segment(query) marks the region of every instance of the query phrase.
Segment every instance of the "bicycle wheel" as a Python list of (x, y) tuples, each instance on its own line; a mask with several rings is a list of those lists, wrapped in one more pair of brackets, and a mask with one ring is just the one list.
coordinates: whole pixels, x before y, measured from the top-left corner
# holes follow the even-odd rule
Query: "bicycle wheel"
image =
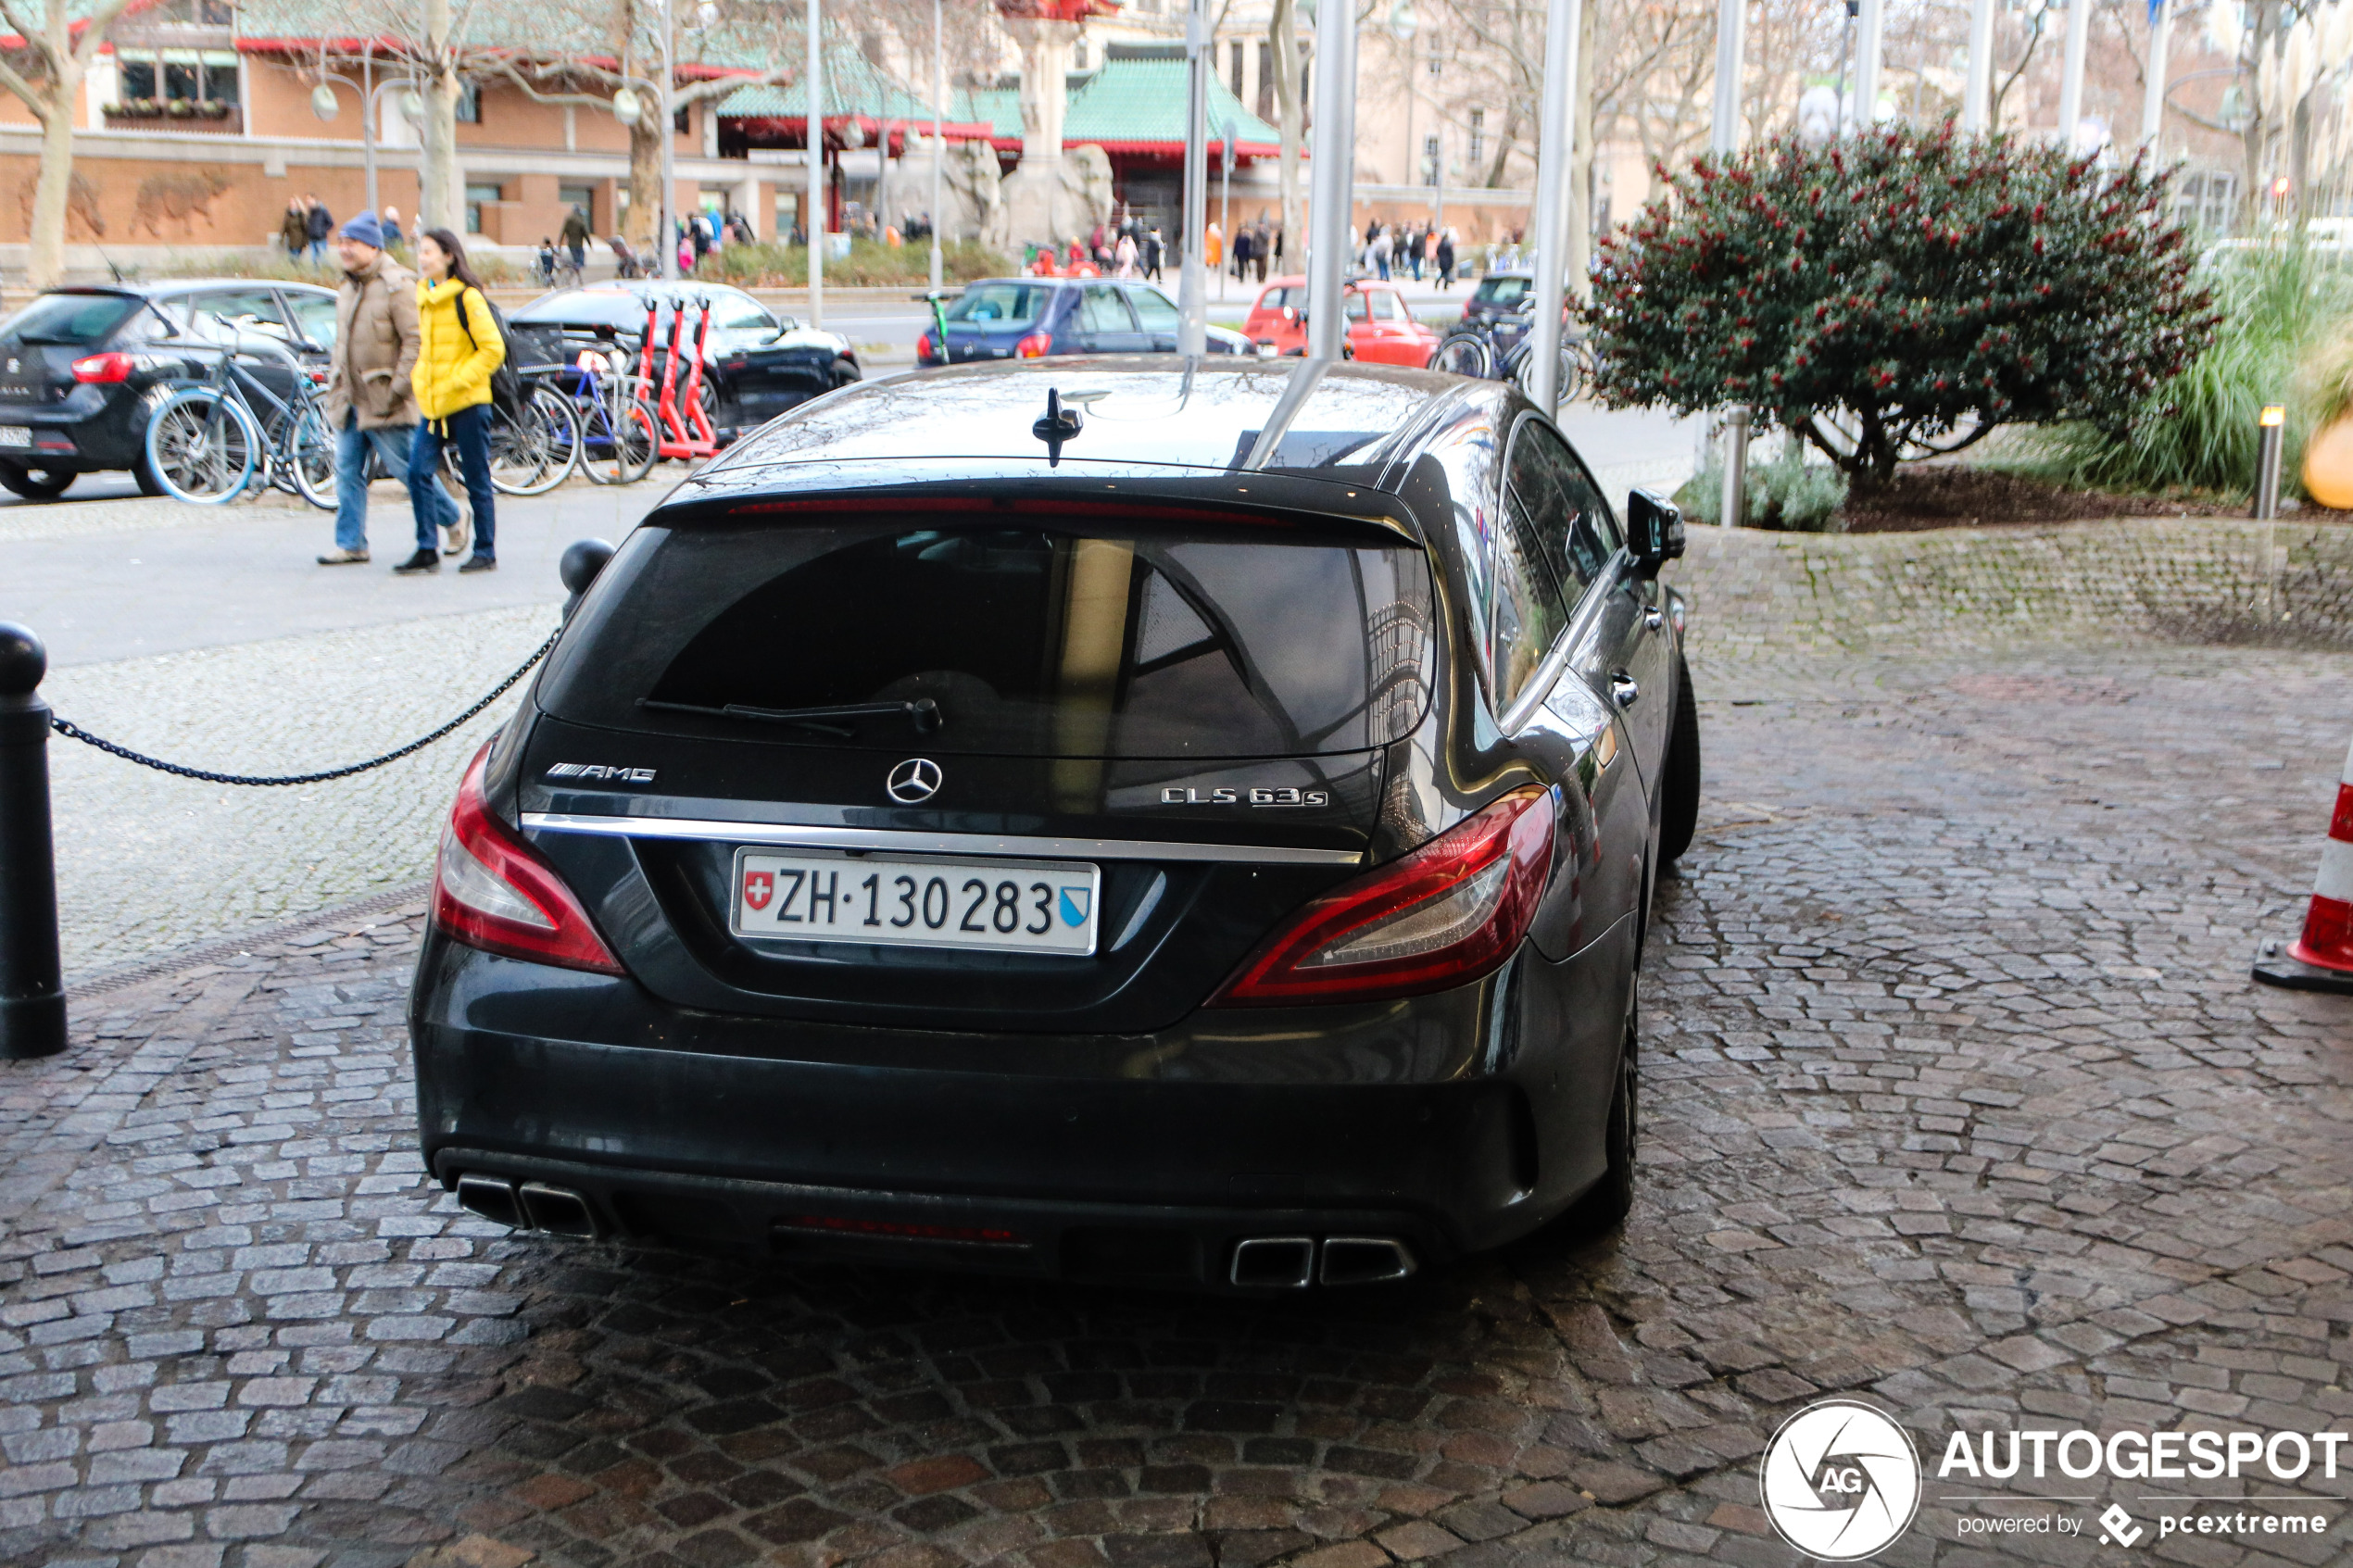
[(490, 476), (493, 486), (503, 494), (523, 495), (545, 494), (567, 477), (579, 454), (579, 428), (570, 400), (546, 387), (535, 387), (513, 416), (495, 412), (490, 441)]
[(634, 483), (649, 473), (657, 456), (657, 433), (653, 410), (640, 398), (600, 397), (585, 411), (582, 450), (584, 467), (592, 482), (606, 485)]
[(147, 466), (169, 495), (189, 504), (218, 505), (235, 500), (250, 483), (263, 443), (250, 413), (238, 402), (207, 386), (185, 389), (166, 399), (151, 416), (145, 440)]
[(1492, 346), (1483, 335), (1471, 332), (1456, 332), (1442, 340), (1429, 361), (1429, 369), (1475, 379), (1491, 379), (1493, 373), (1494, 356)]
[(323, 416), (316, 407), (305, 408), (296, 420), (287, 443), (287, 461), (297, 493), (309, 504), (322, 510), (334, 510), (337, 505), (336, 444)]
[(1583, 344), (1565, 342), (1561, 346), (1558, 388), (1558, 404), (1563, 407), (1574, 401), (1583, 392), (1588, 371)]

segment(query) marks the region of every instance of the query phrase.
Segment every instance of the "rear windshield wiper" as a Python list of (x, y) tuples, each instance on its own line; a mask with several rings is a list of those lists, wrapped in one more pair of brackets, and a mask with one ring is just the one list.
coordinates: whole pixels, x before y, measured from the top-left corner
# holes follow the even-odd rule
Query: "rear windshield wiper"
[(937, 701), (927, 696), (908, 701), (813, 706), (789, 709), (771, 709), (741, 704), (716, 706), (696, 705), (641, 698), (637, 706), (650, 709), (799, 725), (844, 736), (853, 734), (851, 727), (837, 721), (875, 718), (905, 717), (918, 734), (937, 733), (944, 720)]

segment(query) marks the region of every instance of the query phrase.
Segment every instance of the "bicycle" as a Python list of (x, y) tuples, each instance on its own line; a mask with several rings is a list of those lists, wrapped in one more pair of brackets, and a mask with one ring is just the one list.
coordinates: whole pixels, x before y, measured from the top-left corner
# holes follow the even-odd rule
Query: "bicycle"
[[(1458, 326), (1433, 351), (1428, 368), (1475, 379), (1511, 380), (1525, 395), (1532, 396), (1533, 354), (1528, 312), (1520, 312)], [(1582, 336), (1565, 335), (1560, 342), (1555, 410), (1576, 400), (1592, 372), (1592, 355)], [(1500, 345), (1507, 323), (1514, 340), (1507, 350)]]
[[(507, 495), (535, 495), (547, 492), (568, 477), (581, 456), (581, 429), (571, 398), (551, 384), (546, 371), (537, 369), (521, 373), (524, 393), (512, 409), (492, 403), (490, 443), (490, 481), (494, 489)], [(445, 458), (454, 457), (454, 448), (445, 448)]]
[(611, 327), (599, 328), (592, 345), (579, 349), (571, 366), (556, 369), (551, 379), (560, 387), (569, 376), (570, 392), (580, 428), (580, 465), (592, 483), (610, 485), (634, 483), (645, 477), (659, 457), (660, 428), (645, 391), (643, 379), (630, 373), (631, 357)]
[[(258, 470), (266, 484), (294, 494), (322, 511), (335, 508), (335, 442), (320, 408), (312, 376), (286, 346), (233, 332), (230, 344), (218, 351), (211, 372), (201, 381), (182, 386), (155, 407), (144, 440), (147, 465), (167, 495), (194, 505), (223, 505), (243, 496)], [(282, 398), (237, 361), (246, 356), (282, 359), (290, 373), (289, 397)]]

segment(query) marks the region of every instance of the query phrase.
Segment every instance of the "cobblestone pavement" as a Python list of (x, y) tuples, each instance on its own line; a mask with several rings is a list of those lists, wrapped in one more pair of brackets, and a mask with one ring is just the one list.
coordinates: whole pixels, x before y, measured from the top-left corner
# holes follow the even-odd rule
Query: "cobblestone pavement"
[[(1190, 1568), (1794, 1563), (1758, 1512), (1754, 1461), (1777, 1422), (1824, 1390), (1866, 1392), (1896, 1410), (1931, 1457), (1957, 1425), (2344, 1427), (2353, 1309), (2353, 1003), (2251, 988), (2248, 950), (2300, 910), (2353, 712), (2353, 660), (2338, 654), (2147, 650), (1703, 666), (1711, 806), (1681, 877), (1664, 883), (1645, 976), (1643, 1169), (1623, 1236), (1581, 1250), (1546, 1239), (1396, 1291), (1255, 1304), (761, 1262), (511, 1237), (465, 1215), (420, 1176), (400, 1021), (416, 909), (256, 945), (247, 957), (80, 997), (71, 1053), (0, 1068), (0, 1562), (155, 1568), (563, 1563)], [(2081, 1535), (1958, 1539), (1960, 1516), (2142, 1509), (2143, 1482), (2082, 1502), (1978, 1504), (1932, 1480), (1919, 1523), (1881, 1561), (1905, 1565), (2121, 1558)], [(2309, 1481), (2333, 1533), (2258, 1552), (2215, 1537), (2142, 1543), (2160, 1560), (2227, 1568), (2347, 1561), (2347, 1482)], [(2058, 1478), (1984, 1485), (2071, 1494)]]

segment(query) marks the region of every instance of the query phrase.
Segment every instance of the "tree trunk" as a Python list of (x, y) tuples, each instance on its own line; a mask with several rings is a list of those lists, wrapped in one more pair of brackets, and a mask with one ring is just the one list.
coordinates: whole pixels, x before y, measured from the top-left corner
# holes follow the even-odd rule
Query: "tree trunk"
[(661, 137), (669, 128), (661, 122), (658, 106), (648, 102), (635, 125), (630, 128), (630, 202), (627, 233), (633, 247), (643, 248), (656, 245), (656, 227), (661, 207)]
[(49, 110), (43, 119), (41, 155), (31, 215), (26, 282), (34, 290), (49, 289), (64, 282), (67, 217), (71, 181), (74, 131), (72, 116), (81, 75), (79, 67), (68, 66), (66, 79), (57, 83)]
[(420, 232), (436, 227), (462, 232), (461, 210), (453, 206), (458, 185), (456, 149), (456, 103), (463, 85), (456, 69), (450, 0), (424, 0), (425, 80), (422, 95), (425, 107), (420, 174), (419, 216)]
[(2245, 101), (2249, 118), (2242, 133), (2244, 175), (2243, 204), (2246, 230), (2251, 232), (2260, 219), (2264, 157), (2269, 132), (2259, 83), (2263, 59), (2270, 49), (2276, 22), (2276, 6), (2259, 4), (2252, 6), (2253, 38), (2250, 58), (2251, 69), (2245, 79)]
[(2312, 139), (2312, 99), (2321, 89), (2316, 82), (2311, 91), (2298, 97), (2292, 112), (2289, 137), (2289, 176), (2295, 213), (2296, 232), (2299, 237), (2305, 233), (2313, 207), (2308, 185), (2310, 175), (2310, 154)]
[[(1303, 223), (1299, 181), (1300, 153), (1303, 129), (1300, 85), (1300, 65), (1292, 0), (1274, 0), (1269, 30), (1280, 133), (1279, 186), (1280, 222), (1287, 259), (1303, 255)], [(1225, 244), (1230, 248), (1233, 237), (1227, 235)]]

